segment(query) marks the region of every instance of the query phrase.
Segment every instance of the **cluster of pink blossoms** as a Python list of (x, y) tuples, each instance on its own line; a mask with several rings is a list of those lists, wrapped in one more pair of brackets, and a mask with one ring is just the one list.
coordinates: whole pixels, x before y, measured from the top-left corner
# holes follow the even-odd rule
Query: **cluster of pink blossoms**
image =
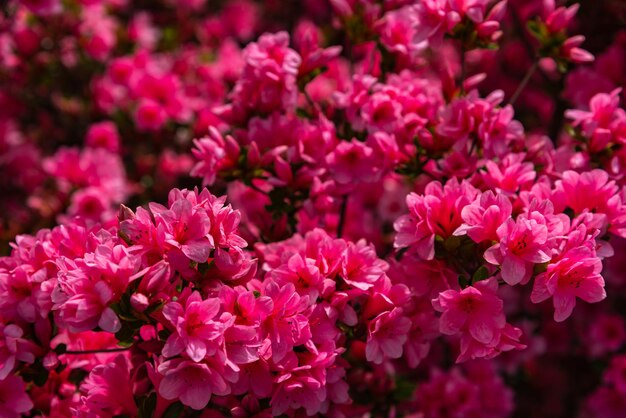
[(622, 254), (626, 251), (626, 37), (615, 6), (547, 0), (355, 0), (253, 1), (10, 0), (0, 14), (0, 285), (0, 418), (322, 417), (503, 418), (514, 416), (618, 418), (624, 414), (626, 389), (626, 284)]

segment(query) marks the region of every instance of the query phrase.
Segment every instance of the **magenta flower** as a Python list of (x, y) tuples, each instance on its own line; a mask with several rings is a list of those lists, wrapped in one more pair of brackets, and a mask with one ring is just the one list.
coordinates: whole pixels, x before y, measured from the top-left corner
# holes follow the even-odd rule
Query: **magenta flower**
[(551, 249), (548, 244), (548, 229), (545, 223), (545, 218), (537, 212), (532, 212), (529, 217), (522, 215), (518, 216), (517, 222), (510, 218), (498, 228), (497, 232), (500, 242), (487, 249), (484, 254), (485, 260), (492, 264), (501, 266), (501, 275), (504, 281), (511, 285), (515, 285), (519, 283), (526, 283), (532, 275), (534, 264), (544, 263), (551, 260)]
[(297, 92), (296, 78), (301, 61), (299, 54), (288, 47), (289, 41), (289, 36), (285, 31), (274, 34), (263, 34), (257, 42), (250, 43), (243, 51), (245, 63), (242, 76), (238, 81), (232, 93), (234, 102), (236, 107), (246, 111), (253, 111), (263, 113), (269, 113), (275, 110), (287, 109), (296, 104)]
[(212, 185), (220, 171), (235, 168), (240, 154), (240, 148), (236, 141), (230, 136), (223, 137), (214, 127), (209, 127), (209, 136), (194, 140), (195, 148), (191, 151), (198, 161), (192, 170), (190, 175), (203, 178), (203, 184), (208, 185)]
[(158, 372), (164, 376), (159, 385), (158, 392), (163, 398), (170, 400), (179, 400), (185, 405), (197, 410), (201, 410), (207, 406), (213, 394), (220, 396), (224, 396), (230, 393), (230, 388), (228, 383), (222, 375), (223, 367), (214, 362), (208, 362), (196, 363), (182, 359), (174, 359), (159, 364), (158, 368)]
[(527, 189), (532, 185), (536, 177), (536, 173), (533, 164), (529, 162), (524, 162), (526, 154), (514, 154), (510, 153), (504, 157), (501, 163), (497, 164), (491, 160), (485, 163), (486, 172), (481, 174), (486, 185), (493, 190), (499, 193), (514, 193), (521, 189)]
[(404, 315), (401, 308), (394, 308), (389, 311), (384, 312), (372, 319), (368, 326), (368, 336), (366, 346), (366, 359), (376, 364), (382, 364), (385, 359), (392, 359), (401, 358), (403, 351), (403, 347), (407, 340), (409, 332), (411, 328), (411, 320)]
[(341, 185), (348, 185), (360, 183), (366, 183), (374, 181), (378, 178), (378, 171), (375, 167), (375, 159), (373, 149), (361, 142), (354, 140), (349, 142), (343, 141), (338, 144), (334, 151), (329, 154), (326, 158), (326, 162), (328, 169), (335, 181)]
[(407, 205), (409, 209), (409, 215), (402, 216), (393, 225), (397, 233), (394, 243), (395, 248), (413, 247), (420, 257), (426, 260), (434, 259), (434, 241), (436, 235), (444, 239), (450, 237), (463, 222), (461, 215), (463, 208), (472, 202), (478, 194), (477, 190), (468, 183), (464, 181), (460, 183), (454, 178), (443, 186), (438, 182), (434, 181), (428, 184), (423, 195), (412, 193), (407, 196)]
[(297, 292), (302, 296), (308, 296), (311, 301), (317, 300), (321, 287), (323, 278), (315, 264), (315, 260), (303, 257), (299, 254), (293, 254), (286, 263), (276, 269), (271, 271), (269, 275), (278, 285), (283, 286), (289, 283), (293, 284)]
[(220, 310), (220, 301), (216, 298), (202, 299), (200, 293), (194, 292), (187, 299), (184, 307), (177, 302), (169, 302), (163, 309), (163, 316), (174, 326), (175, 331), (168, 339), (163, 349), (163, 355), (167, 357), (174, 357), (184, 351), (193, 362), (201, 362), (207, 355), (212, 356), (220, 349), (223, 342), (224, 331), (232, 324), (231, 315), (226, 313), (218, 318), (217, 316)]
[(609, 369), (605, 372), (604, 379), (607, 383), (614, 385), (613, 386), (622, 396), (626, 394), (626, 355), (617, 355), (613, 357), (609, 366)]
[(463, 235), (467, 234), (472, 240), (478, 243), (485, 241), (499, 241), (497, 229), (507, 221), (511, 215), (512, 211), (512, 206), (508, 197), (502, 194), (496, 194), (489, 190), (481, 195), (479, 199), (463, 208), (461, 214), (464, 223), (455, 230), (454, 235)]
[(0, 379), (6, 379), (14, 370), (20, 361), (31, 364), (35, 361), (36, 355), (41, 355), (41, 349), (36, 346), (33, 342), (25, 338), (23, 330), (18, 325), (12, 324), (0, 324)]
[(171, 206), (169, 210), (156, 214), (157, 226), (164, 225), (166, 242), (176, 248), (178, 248), (190, 259), (199, 263), (206, 262), (214, 246), (209, 234), (211, 223), (206, 211), (192, 207), (192, 205), (187, 199), (181, 199), (174, 202)]
[(608, 93), (599, 93), (595, 95), (589, 100), (589, 111), (572, 109), (565, 111), (565, 116), (572, 120), (572, 125), (581, 129), (583, 134), (589, 139), (589, 151), (594, 153), (603, 151), (610, 143), (624, 143), (626, 140), (626, 111), (620, 107), (620, 97), (621, 89), (617, 88)]
[(326, 384), (327, 369), (332, 367), (337, 353), (328, 352), (310, 353), (306, 352), (301, 354), (289, 352), (278, 366), (278, 373), (274, 380), (275, 388), (272, 394), (270, 404), (274, 416), (279, 416), (290, 410), (305, 409), (309, 417), (320, 411), (328, 395)]
[(309, 308), (311, 303), (308, 296), (301, 297), (295, 290), (295, 287), (291, 282), (281, 287), (273, 281), (267, 281), (264, 286), (265, 294), (273, 301), (273, 309), (264, 322), (264, 329), (271, 343), (272, 353), (272, 359), (276, 362), (280, 361), (294, 346), (302, 345), (308, 342), (311, 338), (311, 332), (306, 314), (305, 313)]
[[(571, 315), (576, 303), (576, 297), (590, 303), (599, 302), (605, 298), (604, 280), (600, 274), (602, 270), (601, 260), (596, 256), (595, 245), (590, 240), (578, 246), (576, 241), (566, 246), (565, 250), (548, 265), (546, 271), (538, 275), (535, 280), (531, 297), (532, 303), (538, 303), (552, 297), (555, 310), (554, 319), (559, 322), (563, 321)], [(569, 238), (574, 240), (573, 233)], [(582, 232), (586, 229), (582, 227)]]
[(604, 355), (608, 353), (617, 351), (626, 341), (626, 324), (623, 318), (615, 313), (615, 315), (601, 314), (593, 320), (586, 338), (590, 354), (595, 357)]
[(22, 379), (12, 375), (0, 381), (0, 415), (4, 418), (19, 418), (23, 416), (22, 414), (28, 413), (33, 407), (33, 403), (26, 392), (26, 386)]
[(594, 223), (599, 223), (609, 226), (609, 230), (620, 236), (626, 236), (626, 206), (615, 181), (610, 180), (607, 171), (596, 169), (591, 171), (580, 173), (568, 170), (562, 174), (562, 179), (555, 182), (555, 189), (551, 200), (554, 204), (555, 211), (563, 211), (567, 208), (573, 209), (574, 214), (578, 215), (586, 211), (593, 213)]
[(461, 333), (467, 333), (478, 342), (484, 345), (492, 344), (499, 339), (501, 330), (505, 325), (505, 317), (503, 311), (503, 301), (496, 295), (497, 287), (497, 281), (492, 278), (487, 280), (479, 282), (460, 291), (448, 290), (440, 293), (438, 297), (432, 301), (434, 309), (442, 313), (440, 320), (440, 330), (443, 334), (450, 335)]
[[(113, 283), (102, 279), (98, 271), (94, 277), (89, 274), (89, 270), (80, 259), (77, 263), (68, 259), (60, 259), (56, 262), (59, 269), (58, 283), (52, 294), (53, 310), (58, 321), (73, 332), (79, 332), (93, 330), (98, 326), (106, 331), (117, 332), (121, 327), (121, 323), (113, 310), (109, 307), (121, 294), (114, 291), (113, 285), (128, 284), (123, 282)], [(128, 280), (130, 273), (125, 279)]]
[(90, 147), (97, 148), (102, 148), (115, 153), (119, 151), (120, 145), (120, 137), (116, 125), (110, 121), (105, 121), (92, 124), (87, 132), (85, 140), (85, 144)]
[(388, 268), (388, 264), (384, 261), (378, 258), (373, 245), (367, 244), (365, 240), (360, 240), (355, 244), (349, 243), (343, 254), (340, 274), (344, 281), (349, 285), (362, 290), (367, 290), (373, 287), (385, 274)]
[(111, 363), (98, 365), (92, 369), (89, 375), (83, 382), (80, 387), (81, 391), (86, 394), (82, 399), (83, 405), (93, 412), (106, 416), (111, 416), (124, 414), (133, 415), (137, 413), (137, 408), (133, 395), (132, 381), (130, 375), (131, 369), (131, 365), (127, 358), (122, 355), (118, 355)]
[(158, 103), (149, 99), (145, 99), (140, 102), (134, 114), (134, 120), (138, 130), (141, 131), (158, 131), (165, 123), (167, 119), (167, 115), (165, 109)]

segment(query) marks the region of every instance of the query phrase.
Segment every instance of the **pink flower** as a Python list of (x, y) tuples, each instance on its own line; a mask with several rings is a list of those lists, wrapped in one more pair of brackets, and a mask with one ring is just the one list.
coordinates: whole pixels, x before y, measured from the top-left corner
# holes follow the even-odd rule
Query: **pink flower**
[(482, 177), (487, 186), (497, 192), (514, 193), (521, 189), (528, 189), (534, 182), (536, 175), (533, 164), (529, 162), (524, 162), (525, 154), (514, 154), (510, 153), (505, 156), (500, 164), (490, 161), (485, 162), (486, 173), (482, 173)]
[(532, 275), (534, 264), (544, 263), (551, 260), (551, 250), (548, 239), (548, 229), (545, 218), (536, 211), (528, 215), (519, 215), (516, 221), (510, 218), (498, 228), (497, 232), (500, 242), (487, 249), (484, 254), (485, 260), (492, 264), (501, 266), (501, 275), (504, 281), (511, 285), (515, 285), (519, 283), (526, 283)]
[(193, 292), (187, 299), (184, 307), (177, 302), (169, 302), (163, 309), (163, 316), (174, 326), (175, 331), (168, 339), (163, 349), (163, 355), (167, 357), (173, 357), (184, 351), (193, 362), (200, 362), (207, 356), (214, 356), (222, 347), (224, 331), (233, 323), (231, 315), (227, 313), (217, 316), (220, 310), (220, 301), (216, 297), (203, 300), (199, 292)]
[(468, 333), (475, 340), (484, 345), (488, 345), (499, 339), (501, 330), (505, 325), (505, 317), (503, 311), (503, 302), (496, 294), (498, 285), (495, 279), (491, 278), (487, 280), (478, 282), (460, 291), (448, 290), (440, 293), (438, 297), (432, 301), (434, 309), (442, 313), (440, 320), (440, 330), (443, 334), (450, 335), (461, 333)]
[(315, 264), (315, 260), (309, 258), (305, 258), (299, 254), (294, 254), (287, 262), (278, 268), (270, 272), (270, 277), (280, 286), (290, 283), (294, 285), (296, 290), (300, 295), (309, 297), (311, 301), (317, 300), (322, 283), (323, 278)]
[(426, 311), (420, 311), (410, 317), (411, 324), (411, 328), (409, 332), (408, 337), (403, 349), (403, 355), (409, 367), (416, 368), (422, 360), (426, 358), (430, 351), (431, 343), (436, 337), (440, 336), (438, 319), (429, 305), (424, 304)]
[[(558, 322), (564, 321), (571, 315), (576, 303), (576, 297), (590, 303), (599, 302), (607, 296), (604, 287), (604, 280), (600, 274), (602, 270), (602, 262), (596, 255), (593, 238), (589, 237), (582, 242), (571, 233), (569, 237), (571, 242), (566, 243), (564, 251), (547, 266), (547, 270), (536, 277), (531, 296), (532, 303), (539, 303), (553, 296), (554, 314), (554, 320)], [(584, 237), (586, 230), (582, 225), (577, 233)]]
[(407, 340), (409, 332), (411, 328), (411, 320), (404, 315), (401, 308), (394, 308), (389, 311), (384, 312), (372, 319), (368, 326), (368, 334), (366, 348), (366, 359), (376, 364), (381, 364), (386, 359), (392, 359), (401, 358), (403, 351), (403, 347)]
[(559, 56), (570, 60), (575, 63), (584, 63), (593, 61), (595, 58), (589, 52), (577, 47), (586, 39), (580, 35), (567, 38), (567, 28), (573, 20), (579, 8), (579, 4), (574, 4), (569, 7), (556, 7), (554, 0), (542, 1), (543, 11), (542, 16), (545, 23), (546, 39), (542, 39), (542, 42), (556, 42), (560, 43), (560, 47)]
[(340, 142), (335, 149), (326, 158), (326, 162), (329, 171), (335, 181), (341, 185), (347, 185), (372, 182), (378, 179), (379, 173), (376, 167), (373, 149), (359, 141), (354, 140), (349, 142), (345, 141)]
[(297, 52), (289, 48), (289, 36), (285, 31), (274, 34), (263, 34), (257, 42), (250, 43), (243, 51), (244, 59), (246, 63), (241, 77), (238, 81), (233, 91), (233, 100), (236, 106), (246, 111), (252, 111), (262, 113), (269, 113), (276, 110), (288, 109), (295, 105), (297, 94), (296, 78), (301, 59)]
[(164, 108), (156, 102), (148, 99), (143, 99), (139, 104), (134, 115), (134, 120), (138, 130), (141, 131), (157, 131), (164, 125), (167, 119), (167, 115)]
[(460, 183), (454, 177), (442, 187), (441, 183), (435, 181), (428, 184), (423, 195), (418, 195), (414, 193), (409, 194), (406, 199), (410, 214), (399, 218), (394, 224), (394, 228), (397, 232), (394, 243), (395, 248), (413, 247), (421, 258), (428, 260), (434, 259), (434, 243), (436, 235), (444, 239), (450, 237), (463, 222), (461, 215), (463, 208), (472, 202), (478, 194), (477, 190), (468, 183), (464, 181)]
[(86, 148), (81, 151), (76, 148), (61, 148), (54, 156), (44, 161), (44, 168), (50, 175), (54, 177), (61, 190), (69, 192), (74, 188), (81, 188), (89, 186), (99, 187), (109, 200), (118, 203), (125, 200), (130, 190), (128, 185), (122, 160), (119, 156), (101, 148)]
[(119, 151), (120, 145), (120, 137), (116, 125), (110, 121), (104, 121), (102, 122), (94, 123), (88, 129), (85, 142), (87, 146), (95, 148), (103, 148), (115, 153)]
[(612, 358), (608, 369), (605, 373), (604, 378), (605, 381), (613, 386), (622, 396), (626, 394), (626, 355), (617, 355)]
[(588, 416), (603, 418), (621, 418), (626, 407), (626, 399), (623, 394), (610, 387), (600, 387), (587, 398), (585, 408)]
[(590, 52), (579, 47), (585, 40), (585, 36), (580, 35), (570, 37), (566, 40), (561, 47), (559, 52), (560, 56), (564, 57), (572, 62), (577, 64), (593, 62), (595, 58)]
[(213, 184), (218, 174), (223, 170), (234, 169), (237, 165), (240, 154), (240, 148), (236, 141), (230, 136), (223, 137), (214, 127), (209, 127), (209, 136), (194, 140), (195, 147), (192, 151), (195, 158), (200, 161), (193, 167), (190, 175), (203, 178), (203, 184), (209, 185)]
[(388, 267), (386, 262), (378, 258), (373, 245), (367, 244), (365, 240), (360, 240), (355, 244), (349, 243), (343, 255), (340, 274), (343, 280), (349, 285), (362, 290), (367, 290), (373, 287), (377, 282), (383, 278)]
[(594, 224), (610, 225), (609, 230), (621, 236), (626, 236), (626, 206), (615, 182), (609, 179), (608, 173), (603, 170), (598, 169), (581, 173), (573, 171), (565, 171), (562, 175), (562, 179), (555, 182), (555, 189), (551, 198), (556, 212), (560, 212), (569, 207), (576, 216), (586, 211), (592, 212), (594, 219)]
[(514, 350), (521, 350), (527, 347), (519, 341), (522, 335), (521, 329), (514, 327), (507, 322), (504, 327), (500, 331), (498, 338), (487, 344), (478, 341), (469, 334), (464, 334), (461, 336), (460, 353), (456, 361), (458, 363), (464, 362), (471, 359), (475, 359), (479, 358), (490, 359), (495, 357), (503, 352)]
[(478, 243), (485, 241), (499, 241), (497, 229), (510, 218), (512, 211), (512, 206), (509, 198), (502, 194), (495, 194), (489, 190), (484, 193), (473, 203), (466, 206), (462, 209), (461, 215), (464, 223), (455, 230), (454, 235), (463, 235), (467, 234), (472, 240)]
[(288, 411), (304, 408), (308, 417), (320, 412), (323, 404), (327, 397), (326, 378), (327, 371), (335, 361), (336, 353), (322, 351), (316, 354), (305, 352), (299, 355), (290, 351), (278, 366), (278, 372), (274, 380), (275, 388), (270, 402), (273, 416), (279, 416)]
[(460, 22), (462, 18), (457, 11), (451, 11), (448, 0), (426, 0), (417, 4), (416, 8), (418, 24), (414, 42), (419, 43), (427, 40), (431, 43), (438, 44), (446, 33), (448, 33), (456, 24)]
[(222, 375), (223, 367), (214, 361), (208, 362), (197, 363), (182, 359), (174, 359), (159, 364), (158, 368), (158, 372), (164, 376), (159, 385), (158, 392), (163, 398), (170, 400), (179, 400), (185, 405), (190, 407), (195, 410), (202, 410), (207, 406), (213, 394), (220, 396), (224, 396), (230, 393), (230, 389), (229, 385)]
[(59, 13), (64, 10), (60, 0), (22, 0), (21, 3), (34, 13), (41, 16), (46, 16)]
[[(186, 98), (183, 93), (181, 84), (178, 78), (174, 74), (170, 73), (162, 75), (158, 75), (151, 73), (145, 73), (135, 79), (131, 85), (132, 94), (140, 99), (139, 106), (140, 108), (145, 105), (146, 109), (158, 109), (164, 118), (168, 118), (180, 122), (189, 122), (192, 116), (193, 103), (185, 103)], [(154, 126), (145, 130), (157, 130), (160, 126)], [(149, 123), (155, 123), (155, 121), (146, 121)], [(148, 112), (144, 115), (149, 116)], [(138, 108), (137, 112), (141, 112)]]
[[(384, 90), (374, 92), (363, 105), (360, 111), (363, 125), (368, 131), (373, 132), (380, 130), (391, 133), (400, 127), (403, 120), (402, 115), (402, 104), (396, 99), (394, 90), (390, 89)], [(356, 128), (360, 127), (357, 123)]]
[(176, 248), (178, 248), (190, 259), (199, 263), (203, 263), (207, 261), (211, 251), (214, 247), (213, 240), (209, 233), (211, 227), (211, 223), (206, 211), (200, 208), (194, 208), (188, 200), (184, 199), (174, 201), (169, 210), (163, 211), (155, 215), (157, 226), (162, 225), (165, 231), (166, 242)]
[(139, 259), (129, 253), (128, 249), (122, 245), (113, 246), (99, 245), (93, 253), (86, 253), (82, 259), (59, 258), (56, 263), (59, 270), (58, 282), (52, 293), (53, 310), (55, 314), (56, 321), (73, 332), (80, 332), (95, 329), (97, 325), (105, 331), (116, 332), (121, 328), (120, 320), (110, 306), (119, 300), (129, 284), (130, 278), (137, 271)]
[(82, 8), (81, 23), (79, 27), (82, 39), (81, 40), (85, 51), (93, 58), (100, 61), (106, 61), (117, 42), (116, 31), (119, 23), (113, 17), (108, 14), (106, 9), (103, 5), (96, 4)]
[(410, 58), (414, 53), (419, 51), (419, 46), (426, 46), (424, 45), (414, 44), (416, 20), (415, 8), (409, 6), (386, 13), (381, 23), (380, 36), (380, 42), (384, 45), (387, 50)]
[(308, 296), (301, 297), (296, 293), (294, 284), (289, 283), (281, 287), (273, 281), (268, 281), (264, 283), (264, 295), (270, 297), (273, 303), (273, 308), (271, 313), (267, 317), (263, 324), (263, 328), (271, 342), (272, 354), (272, 359), (276, 362), (280, 361), (294, 346), (303, 345), (311, 339), (311, 332), (306, 314), (311, 302)]
[(15, 369), (18, 361), (31, 364), (35, 361), (36, 355), (41, 355), (40, 349), (31, 341), (23, 337), (24, 332), (18, 325), (12, 324), (0, 324), (0, 379), (6, 379)]
[(118, 355), (113, 362), (95, 366), (80, 386), (81, 392), (86, 394), (82, 399), (83, 405), (100, 416), (114, 416), (124, 414), (133, 415), (137, 413), (137, 407), (134, 400), (131, 373), (132, 368), (130, 363), (126, 357), (122, 355)]
[(480, 387), (463, 376), (459, 368), (453, 368), (450, 372), (445, 373), (436, 368), (431, 373), (430, 379), (421, 385), (420, 390), (416, 391), (417, 404), (420, 411), (424, 411), (428, 417), (442, 417), (441, 411), (446, 411), (447, 416), (471, 416), (469, 413), (476, 411), (482, 412), (479, 395)]
[(112, 214), (110, 210), (112, 205), (112, 203), (106, 193), (104, 193), (102, 189), (95, 187), (88, 187), (77, 191), (72, 195), (70, 207), (66, 210), (70, 216), (78, 216), (85, 219), (98, 221), (110, 219)]
[(607, 353), (616, 351), (626, 343), (626, 324), (621, 316), (617, 315), (613, 315), (601, 314), (592, 321), (589, 332), (586, 334), (587, 338), (587, 345), (592, 356), (601, 356)]
[(26, 392), (26, 387), (24, 382), (19, 377), (11, 375), (0, 381), (0, 415), (4, 418), (19, 418), (23, 416), (22, 414), (28, 413), (33, 407), (33, 403)]
[(37, 311), (38, 309), (36, 297), (37, 293), (37, 284), (29, 273), (30, 268), (26, 265), (20, 265), (10, 272), (6, 272), (0, 269), (0, 310), (4, 320), (11, 320), (19, 318), (29, 322), (35, 322), (38, 315)]
[(614, 143), (620, 144), (626, 142), (626, 111), (620, 107), (620, 88), (612, 90), (610, 93), (598, 93), (591, 98), (589, 104), (589, 111), (569, 109), (565, 114), (567, 118), (572, 119), (572, 126), (581, 128), (582, 132), (589, 140), (589, 152), (602, 152), (609, 144)]
[(52, 295), (52, 300), (54, 304), (53, 310), (56, 311), (58, 322), (73, 332), (80, 332), (95, 329), (97, 325), (104, 330), (111, 332), (116, 332), (121, 328), (121, 324), (115, 313), (108, 305), (113, 302), (113, 293), (109, 286), (103, 281), (92, 282), (88, 276), (69, 261), (59, 261), (60, 276), (58, 285)]
[(546, 28), (552, 33), (556, 34), (567, 29), (567, 28), (573, 20), (579, 8), (579, 4), (574, 4), (569, 7), (560, 7), (556, 8), (555, 0), (546, 0), (542, 2), (543, 9), (542, 13), (546, 24)]

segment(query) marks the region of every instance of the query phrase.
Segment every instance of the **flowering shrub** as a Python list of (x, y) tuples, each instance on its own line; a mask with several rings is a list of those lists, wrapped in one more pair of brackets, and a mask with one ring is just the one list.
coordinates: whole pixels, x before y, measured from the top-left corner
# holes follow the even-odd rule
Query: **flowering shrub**
[(496, 0), (406, 0), (252, 1), (11, 0), (3, 7), (0, 24), (0, 417), (166, 418), (181, 417), (411, 417), (415, 418), (622, 417), (626, 408), (626, 285), (623, 262), (626, 246), (626, 36), (623, 11), (617, 3)]

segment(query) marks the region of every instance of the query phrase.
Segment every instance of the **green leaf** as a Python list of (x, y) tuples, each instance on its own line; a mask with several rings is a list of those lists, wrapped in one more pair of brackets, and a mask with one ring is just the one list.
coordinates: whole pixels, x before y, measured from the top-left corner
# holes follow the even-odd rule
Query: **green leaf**
[(458, 282), (460, 287), (463, 289), (469, 286), (470, 282), (468, 278), (462, 275), (459, 275), (458, 278)]
[(184, 409), (184, 407), (181, 402), (176, 402), (168, 407), (164, 413), (162, 417), (165, 418), (179, 418)]
[(415, 392), (416, 387), (416, 383), (406, 379), (396, 379), (396, 385), (395, 389), (393, 393), (393, 397), (395, 401), (400, 402), (410, 400)]
[(547, 271), (547, 267), (549, 263), (550, 262), (544, 262), (546, 263), (536, 264), (535, 263), (533, 270), (535, 274), (540, 274), (546, 271)]
[(446, 239), (445, 240), (443, 245), (447, 252), (453, 252), (460, 246), (461, 242), (461, 241), (460, 237), (452, 235)]
[(163, 340), (167, 340), (172, 333), (168, 330), (167, 329), (163, 329), (158, 332), (159, 339)]
[(115, 336), (119, 341), (118, 345), (121, 345), (126, 344), (130, 342), (131, 346), (134, 341), (134, 337), (136, 330), (131, 327), (127, 324), (124, 324), (120, 330), (116, 333), (115, 332)]
[(157, 396), (155, 392), (146, 397), (141, 401), (138, 413), (138, 418), (151, 418), (153, 415), (156, 408), (157, 400)]
[(543, 23), (537, 20), (532, 20), (527, 23), (527, 28), (530, 33), (536, 38), (541, 41), (545, 36), (545, 29)]
[(43, 367), (41, 367), (34, 376), (33, 382), (38, 386), (41, 387), (45, 385), (48, 380), (49, 372), (48, 370)]
[(472, 283), (475, 283), (486, 279), (490, 277), (490, 275), (489, 271), (487, 267), (483, 265), (475, 271), (472, 277)]

